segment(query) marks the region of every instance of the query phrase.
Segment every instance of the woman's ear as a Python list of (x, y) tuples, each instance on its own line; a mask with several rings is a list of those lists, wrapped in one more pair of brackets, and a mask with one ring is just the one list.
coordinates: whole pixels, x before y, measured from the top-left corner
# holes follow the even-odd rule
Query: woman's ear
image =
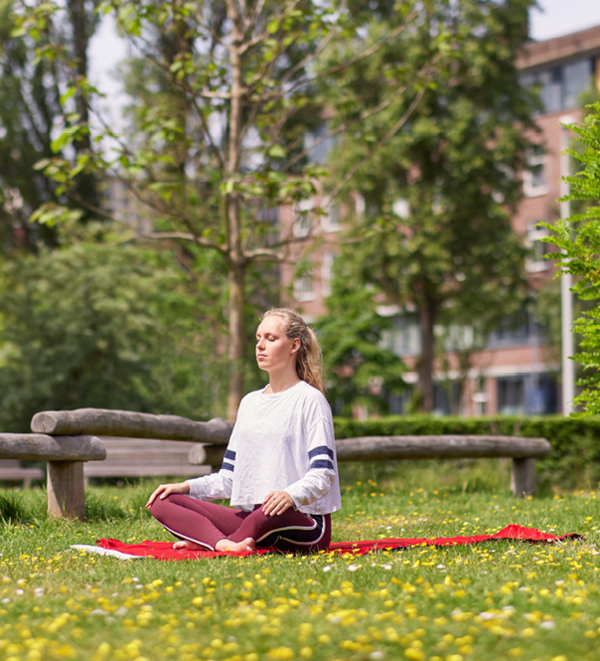
[(297, 353), (300, 348), (301, 344), (301, 342), (299, 338), (294, 338), (292, 344), (291, 352), (292, 354)]

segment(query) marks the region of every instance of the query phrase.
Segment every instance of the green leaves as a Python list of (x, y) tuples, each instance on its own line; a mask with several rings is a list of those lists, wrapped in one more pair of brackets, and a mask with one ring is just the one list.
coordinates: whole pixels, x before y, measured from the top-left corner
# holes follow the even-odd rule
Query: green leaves
[[(577, 135), (579, 144), (586, 148), (581, 150), (571, 149), (566, 151), (584, 167), (577, 174), (564, 178), (571, 185), (571, 194), (562, 199), (583, 204), (585, 210), (555, 224), (541, 223), (551, 234), (542, 240), (559, 248), (563, 253), (552, 253), (549, 257), (557, 260), (563, 272), (568, 272), (576, 277), (572, 291), (582, 300), (597, 301), (600, 297), (600, 102), (588, 106), (589, 112), (582, 124), (566, 126)], [(584, 389), (573, 401), (583, 407), (583, 415), (600, 414), (600, 305), (596, 305), (576, 320), (574, 331), (582, 336), (579, 352), (573, 358), (583, 366), (583, 375), (578, 384)]]

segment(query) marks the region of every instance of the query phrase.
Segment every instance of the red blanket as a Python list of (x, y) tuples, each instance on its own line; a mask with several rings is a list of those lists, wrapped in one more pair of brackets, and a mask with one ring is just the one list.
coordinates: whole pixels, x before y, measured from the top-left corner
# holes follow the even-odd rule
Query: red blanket
[[(354, 542), (337, 542), (330, 545), (329, 551), (338, 554), (350, 553), (356, 555), (362, 555), (372, 551), (397, 549), (406, 547), (423, 545), (444, 546), (473, 544), (493, 540), (519, 540), (531, 542), (553, 542), (568, 539), (577, 539), (582, 536), (574, 533), (558, 536), (534, 529), (511, 524), (495, 534), (451, 537), (447, 538), (423, 539), (402, 538), (358, 541)], [(176, 560), (202, 558), (211, 558), (221, 556), (245, 556), (250, 554), (244, 553), (174, 550), (172, 542), (157, 542), (147, 541), (137, 544), (127, 544), (114, 539), (101, 539), (96, 542), (100, 547), (114, 550), (133, 556), (148, 556), (163, 560)], [(257, 550), (258, 554), (276, 552), (271, 548)]]

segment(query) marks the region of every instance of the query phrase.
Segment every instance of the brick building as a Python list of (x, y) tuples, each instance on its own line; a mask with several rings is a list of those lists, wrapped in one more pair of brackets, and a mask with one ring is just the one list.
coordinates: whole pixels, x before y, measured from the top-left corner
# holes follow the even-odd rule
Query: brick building
[[(541, 131), (534, 139), (540, 147), (531, 152), (528, 170), (523, 173), (523, 198), (512, 225), (532, 249), (526, 266), (533, 289), (538, 289), (552, 274), (552, 263), (543, 259), (544, 243), (534, 241), (544, 234), (536, 225), (541, 221), (552, 221), (559, 217), (560, 178), (565, 166), (560, 154), (566, 145), (568, 131), (559, 122), (579, 121), (581, 93), (595, 85), (600, 92), (600, 26), (558, 38), (531, 43), (517, 62), (523, 85), (535, 85), (539, 88), (543, 109), (535, 119)], [(557, 350), (547, 345), (544, 335), (530, 311), (524, 311), (519, 319), (511, 319), (490, 336), (484, 349), (473, 354), (460, 410), (463, 415), (492, 414), (542, 414), (560, 411), (560, 357)], [(294, 265), (282, 266), (281, 281), (293, 290), (289, 304), (302, 310), (309, 321), (325, 311), (324, 300), (329, 293), (329, 285), (339, 232), (342, 226), (344, 210), (331, 205), (327, 216), (317, 216), (312, 209), (328, 205), (318, 198), (295, 209), (280, 209), (280, 224), (300, 236), (309, 232), (312, 224), (314, 234), (318, 236), (318, 246), (312, 255), (313, 267), (311, 272), (294, 279)], [(384, 338), (387, 345), (408, 364), (407, 383), (416, 383), (416, 373), (410, 371), (420, 351), (417, 321), (409, 311), (383, 307), (381, 312), (393, 317), (393, 330)], [(436, 386), (436, 414), (451, 413), (452, 388), (447, 385), (459, 377), (458, 362), (450, 349), (447, 355), (450, 368), (435, 375), (437, 379), (445, 381), (446, 387)], [(393, 412), (403, 412), (409, 393), (391, 402)], [(321, 144), (314, 160), (325, 160), (326, 144)], [(361, 199), (356, 197), (356, 212), (360, 213)]]

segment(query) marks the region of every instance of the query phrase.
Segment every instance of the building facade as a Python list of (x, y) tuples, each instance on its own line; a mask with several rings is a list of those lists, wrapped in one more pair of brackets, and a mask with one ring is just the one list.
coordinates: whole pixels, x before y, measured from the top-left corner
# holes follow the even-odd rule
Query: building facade
[[(581, 95), (594, 86), (600, 92), (600, 26), (543, 42), (531, 42), (517, 62), (522, 84), (539, 89), (541, 105), (535, 120), (540, 130), (533, 138), (537, 146), (529, 154), (527, 170), (522, 173), (523, 199), (513, 220), (513, 225), (531, 251), (526, 264), (527, 276), (533, 291), (540, 291), (554, 275), (552, 263), (544, 258), (547, 244), (538, 241), (546, 232), (538, 223), (555, 221), (561, 215), (557, 200), (562, 194), (560, 181), (568, 166), (562, 152), (567, 146), (570, 132), (560, 124), (581, 121)], [(517, 318), (509, 319), (490, 335), (483, 349), (472, 353), (467, 373), (452, 349), (452, 338), (448, 339), (445, 368), (436, 374), (435, 412), (439, 414), (458, 412), (464, 415), (520, 414), (535, 415), (560, 412), (560, 349), (549, 343), (547, 335), (529, 308)], [(302, 310), (309, 321), (326, 312), (325, 300), (330, 293), (330, 283), (337, 242), (343, 225), (344, 210), (317, 198), (298, 207), (280, 209), (280, 222), (300, 236), (311, 231), (317, 245), (311, 253), (312, 268), (297, 273), (294, 262), (282, 267), (282, 282), (287, 285), (288, 303)], [(382, 306), (381, 313), (392, 317), (392, 330), (385, 334), (385, 345), (405, 361), (409, 370), (405, 376), (408, 386), (417, 382), (416, 372), (412, 371), (420, 351), (418, 322), (410, 312)], [(392, 412), (403, 413), (410, 395), (405, 396), (392, 398), (390, 402)], [(462, 345), (469, 340), (469, 328), (457, 328), (455, 341)], [(465, 386), (460, 399), (456, 397), (459, 382)], [(321, 149), (316, 158), (323, 161), (327, 152)], [(356, 212), (360, 213), (361, 200), (356, 197)], [(325, 215), (316, 214), (318, 208), (328, 209)]]

